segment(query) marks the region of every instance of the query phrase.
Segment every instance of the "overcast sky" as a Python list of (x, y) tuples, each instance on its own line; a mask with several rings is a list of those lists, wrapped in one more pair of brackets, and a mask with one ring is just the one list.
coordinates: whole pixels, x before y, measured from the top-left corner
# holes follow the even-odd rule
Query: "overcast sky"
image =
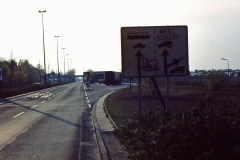
[(28, 59), (32, 64), (36, 65), (40, 62), (43, 66), (42, 21), (42, 17), (38, 10), (46, 10), (44, 17), (46, 56), (47, 65), (50, 64), (50, 69), (56, 71), (57, 65), (57, 61), (56, 57), (57, 51), (56, 40), (55, 35), (59, 35), (59, 49), (60, 71), (63, 72), (63, 53), (62, 48), (66, 48), (65, 53), (69, 54), (72, 61), (71, 65), (80, 73), (90, 68), (96, 71), (107, 70), (121, 71), (121, 49), (120, 28), (124, 26), (154, 26), (177, 25), (188, 25), (189, 51), (189, 60), (190, 70), (201, 69), (223, 69), (227, 68), (227, 63), (219, 58), (227, 58), (230, 62), (230, 68), (236, 69), (240, 69), (240, 0), (138, 0), (38, 0), (2, 0), (0, 3), (0, 17), (1, 22), (0, 29), (0, 56), (9, 59), (11, 49), (15, 59)]

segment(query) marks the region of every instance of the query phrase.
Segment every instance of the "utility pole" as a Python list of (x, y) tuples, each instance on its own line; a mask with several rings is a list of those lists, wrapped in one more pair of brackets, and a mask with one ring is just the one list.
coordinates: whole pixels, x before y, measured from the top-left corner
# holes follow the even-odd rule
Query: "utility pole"
[(46, 68), (45, 55), (45, 47), (44, 34), (44, 27), (43, 18), (43, 13), (46, 13), (46, 10), (40, 11), (39, 9), (39, 13), (41, 13), (42, 15), (42, 23), (43, 37), (43, 45), (44, 59), (44, 83), (46, 87)]

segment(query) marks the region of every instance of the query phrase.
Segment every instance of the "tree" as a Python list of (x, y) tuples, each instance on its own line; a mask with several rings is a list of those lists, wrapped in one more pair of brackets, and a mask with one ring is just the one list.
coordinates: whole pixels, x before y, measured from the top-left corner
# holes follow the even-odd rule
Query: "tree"
[(206, 82), (209, 89), (218, 89), (222, 88), (226, 86), (229, 80), (229, 77), (221, 71), (211, 70), (212, 71), (208, 71), (206, 75), (207, 79), (207, 82)]

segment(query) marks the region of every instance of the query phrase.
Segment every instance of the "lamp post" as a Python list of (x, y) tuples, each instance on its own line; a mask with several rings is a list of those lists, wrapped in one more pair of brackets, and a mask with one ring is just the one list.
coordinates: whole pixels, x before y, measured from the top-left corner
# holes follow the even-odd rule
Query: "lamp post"
[(62, 48), (64, 57), (64, 83), (65, 81), (65, 52), (63, 51), (67, 48)]
[(68, 72), (69, 74), (69, 54), (66, 54), (67, 58), (67, 62)]
[(69, 83), (69, 56), (68, 58), (69, 54), (66, 54), (67, 58), (67, 65), (68, 69), (67, 76), (67, 80)]
[(230, 78), (229, 71), (229, 60), (225, 58), (220, 58), (223, 60), (227, 60), (228, 70), (228, 75)]
[(60, 79), (59, 68), (59, 64), (58, 51), (58, 38), (61, 36), (53, 36), (56, 37), (57, 41), (57, 59), (58, 73), (58, 83), (60, 83)]
[(45, 47), (44, 34), (44, 27), (43, 18), (43, 13), (46, 13), (46, 10), (40, 11), (39, 9), (39, 13), (41, 13), (42, 15), (42, 23), (43, 37), (43, 45), (44, 59), (44, 84), (46, 87), (46, 68), (45, 55)]

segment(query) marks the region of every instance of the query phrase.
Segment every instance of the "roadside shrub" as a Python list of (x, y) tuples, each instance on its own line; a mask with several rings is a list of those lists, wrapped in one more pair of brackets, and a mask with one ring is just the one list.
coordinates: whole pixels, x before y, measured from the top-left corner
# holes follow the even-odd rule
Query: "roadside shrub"
[(240, 105), (212, 106), (209, 102), (211, 97), (204, 97), (201, 101), (199, 106), (193, 108), (187, 111), (179, 113), (170, 113), (168, 118), (166, 119), (164, 112), (156, 114), (150, 111), (146, 112), (143, 116), (139, 116), (135, 115), (130, 119), (115, 132), (119, 139), (126, 147), (129, 153), (129, 158), (136, 160), (179, 160), (237, 160), (240, 156)]
[(206, 83), (208, 88), (214, 90), (219, 89), (224, 87), (228, 84), (229, 80), (229, 77), (227, 75), (220, 71), (219, 71), (212, 70), (208, 72), (206, 76), (207, 77), (207, 81)]

